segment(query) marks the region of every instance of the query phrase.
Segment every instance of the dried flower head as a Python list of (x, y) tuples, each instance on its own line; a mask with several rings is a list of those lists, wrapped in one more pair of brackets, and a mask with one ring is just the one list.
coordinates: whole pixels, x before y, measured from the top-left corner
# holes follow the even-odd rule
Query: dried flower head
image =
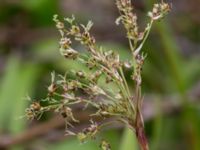
[[(131, 60), (122, 61), (119, 54), (111, 50), (104, 50), (103, 48), (96, 45), (96, 41), (90, 31), (93, 25), (94, 24), (90, 21), (85, 25), (76, 23), (75, 17), (66, 18), (62, 21), (58, 20), (58, 15), (55, 15), (53, 19), (59, 32), (60, 32), (61, 38), (59, 43), (60, 47), (60, 53), (66, 58), (74, 60), (84, 64), (91, 72), (75, 71), (68, 72), (63, 76), (59, 74), (59, 80), (55, 80), (55, 73), (52, 73), (51, 83), (48, 88), (47, 104), (46, 106), (42, 106), (37, 102), (31, 104), (29, 108), (26, 109), (26, 115), (28, 119), (33, 119), (39, 115), (46, 111), (54, 111), (60, 114), (66, 122), (67, 127), (80, 122), (74, 117), (72, 106), (79, 104), (83, 104), (83, 109), (94, 106), (95, 110), (90, 116), (99, 116), (103, 119), (108, 118), (113, 118), (110, 122), (97, 123), (93, 121), (90, 121), (90, 126), (78, 133), (74, 133), (67, 128), (66, 134), (75, 135), (82, 143), (89, 139), (94, 139), (99, 131), (105, 126), (114, 121), (119, 121), (130, 127), (135, 132), (141, 149), (144, 150), (148, 150), (148, 144), (145, 136), (143, 118), (141, 112), (143, 98), (141, 92), (142, 77), (141, 76), (142, 69), (146, 56), (141, 51), (145, 42), (146, 41), (154, 21), (163, 18), (168, 13), (170, 9), (169, 5), (163, 2), (158, 4), (154, 4), (152, 11), (148, 13), (150, 20), (143, 32), (139, 32), (139, 28), (137, 22), (138, 18), (134, 10), (131, 0), (116, 0), (116, 4), (120, 14), (116, 21), (117, 24), (122, 23), (126, 30), (126, 34), (129, 42), (130, 52), (132, 56)], [(124, 74), (124, 68), (128, 69), (132, 69), (132, 78), (135, 83), (135, 88), (134, 92), (131, 92)], [(87, 51), (87, 55), (81, 53), (73, 48), (72, 45), (73, 41), (79, 42)], [(100, 147), (104, 150), (110, 150), (111, 148), (109, 143), (104, 140), (102, 140)], [(106, 87), (98, 82), (100, 78), (102, 78)], [(68, 28), (64, 27), (67, 23)], [(111, 82), (113, 86), (109, 86)]]
[(148, 15), (151, 19), (156, 20), (163, 18), (170, 10), (171, 9), (169, 4), (163, 2), (159, 4), (154, 4), (154, 6), (151, 12), (148, 13)]

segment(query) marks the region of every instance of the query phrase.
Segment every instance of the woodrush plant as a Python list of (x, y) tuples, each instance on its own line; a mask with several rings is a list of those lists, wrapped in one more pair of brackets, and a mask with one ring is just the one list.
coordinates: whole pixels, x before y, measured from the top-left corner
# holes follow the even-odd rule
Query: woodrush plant
[[(126, 61), (122, 61), (117, 53), (111, 50), (107, 51), (101, 47), (97, 46), (95, 38), (91, 35), (90, 31), (93, 25), (94, 24), (90, 21), (85, 25), (76, 23), (74, 15), (70, 18), (64, 18), (64, 21), (60, 21), (57, 14), (53, 19), (61, 36), (60, 43), (60, 52), (65, 58), (80, 62), (89, 68), (90, 72), (78, 71), (69, 71), (63, 76), (58, 74), (58, 79), (56, 80), (55, 73), (52, 73), (51, 78), (51, 83), (48, 88), (48, 94), (47, 98), (38, 102), (33, 102), (26, 110), (26, 117), (31, 120), (40, 116), (47, 111), (54, 111), (59, 113), (65, 120), (67, 128), (66, 131), (67, 134), (77, 136), (82, 143), (88, 139), (94, 139), (100, 130), (114, 121), (122, 122), (124, 125), (128, 125), (136, 135), (141, 150), (147, 150), (149, 149), (147, 140), (144, 129), (144, 124), (141, 111), (142, 107), (143, 98), (141, 90), (142, 79), (141, 75), (142, 69), (146, 56), (141, 51), (154, 22), (161, 19), (169, 12), (170, 8), (168, 4), (163, 2), (154, 5), (152, 11), (148, 12), (148, 16), (150, 20), (143, 32), (140, 32), (137, 21), (137, 15), (133, 12), (134, 8), (132, 5), (131, 0), (116, 0), (116, 4), (119, 11), (120, 15), (116, 20), (116, 25), (123, 24), (126, 30), (126, 34), (129, 44), (132, 57), (132, 60)], [(77, 133), (73, 131), (70, 131), (68, 127), (73, 126), (72, 123), (80, 123), (74, 116), (72, 110), (72, 106), (76, 105), (79, 104), (85, 109), (90, 106), (94, 107), (96, 111), (90, 115), (91, 119), (90, 121), (91, 125), (82, 131)], [(132, 75), (131, 77), (134, 82), (134, 92), (130, 89), (124, 74), (124, 68), (133, 69)], [(72, 41), (78, 42), (86, 48), (87, 52), (85, 53), (81, 53), (72, 47)], [(113, 119), (106, 122), (97, 123), (93, 120), (93, 116), (100, 116), (102, 119), (111, 118)], [(107, 88), (103, 88), (100, 84), (98, 79), (103, 78), (105, 84), (113, 84), (117, 89), (112, 89), (112, 85)], [(111, 150), (109, 143), (102, 139), (101, 146), (102, 150)], [(41, 106), (41, 101), (47, 101), (48, 105)]]

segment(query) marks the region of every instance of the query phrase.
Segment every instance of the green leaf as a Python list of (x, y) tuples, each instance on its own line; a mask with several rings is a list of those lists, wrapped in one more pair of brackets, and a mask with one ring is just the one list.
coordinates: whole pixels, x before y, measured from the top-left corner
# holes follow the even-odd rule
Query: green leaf
[(137, 141), (137, 140), (132, 130), (131, 132), (131, 129), (127, 128), (126, 128), (124, 131), (121, 144), (120, 149), (121, 150), (138, 150)]
[(0, 89), (0, 119), (1, 125), (0, 123), (0, 128), (5, 129), (11, 132), (12, 133), (17, 133), (21, 131), (25, 128), (26, 121), (22, 119), (16, 119), (18, 118), (22, 115), (24, 114), (28, 101), (27, 101), (23, 99), (26, 95), (27, 94), (32, 92), (34, 86), (32, 85), (34, 84), (36, 79), (37, 79), (38, 68), (35, 66), (31, 64), (22, 65), (22, 63), (18, 60), (20, 59), (14, 58), (12, 57), (8, 62), (4, 76), (2, 80), (2, 83)]
[[(16, 81), (20, 84), (16, 84), (21, 86), (17, 87), (16, 86), (17, 92), (14, 100), (15, 102), (15, 104), (13, 108), (10, 124), (10, 130), (12, 133), (16, 133), (21, 131), (25, 128), (26, 122), (24, 119), (19, 120), (15, 120), (18, 118), (23, 115), (24, 115), (27, 105), (28, 101), (22, 98), (24, 97), (28, 94), (31, 94), (34, 88), (34, 85), (38, 76), (38, 66), (37, 66), (30, 64), (29, 63), (20, 70), (20, 74), (18, 74), (18, 79), (20, 80)], [(16, 125), (13, 125), (14, 124)]]
[(18, 80), (17, 76), (19, 73), (20, 63), (19, 65), (19, 60), (18, 60), (15, 58), (11, 58), (8, 62), (7, 66), (6, 64), (6, 69), (4, 75), (2, 79), (0, 90), (0, 124), (0, 128), (3, 128), (7, 126), (9, 119), (8, 119), (12, 112), (11, 112), (13, 107), (15, 104), (15, 96), (17, 92), (16, 87), (17, 87), (16, 82)]
[(38, 25), (46, 25), (53, 24), (52, 17), (53, 15), (57, 13), (58, 3), (56, 0), (22, 0), (21, 2), (21, 6), (26, 9), (29, 13), (29, 17), (33, 24)]

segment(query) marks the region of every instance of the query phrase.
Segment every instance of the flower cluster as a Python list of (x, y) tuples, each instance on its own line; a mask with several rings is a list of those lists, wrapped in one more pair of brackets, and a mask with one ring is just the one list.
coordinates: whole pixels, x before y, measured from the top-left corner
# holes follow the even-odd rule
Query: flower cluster
[(39, 102), (33, 102), (30, 106), (30, 107), (26, 109), (26, 116), (28, 120), (33, 120), (37, 115), (38, 117), (38, 115), (40, 111), (41, 109), (42, 111), (42, 108)]
[[(139, 32), (137, 21), (137, 15), (132, 11), (134, 10), (132, 5), (131, 0), (116, 0), (116, 4), (120, 13), (120, 17), (116, 21), (117, 24), (122, 23), (126, 30), (132, 56), (132, 60), (121, 61), (119, 53), (118, 55), (114, 50), (105, 50), (101, 47), (97, 46), (95, 38), (92, 35), (90, 31), (93, 25), (94, 24), (90, 21), (85, 25), (77, 23), (74, 16), (70, 18), (66, 18), (62, 21), (59, 20), (58, 15), (55, 15), (53, 19), (59, 32), (60, 32), (61, 38), (59, 43), (60, 47), (60, 52), (65, 58), (74, 60), (84, 64), (88, 68), (89, 72), (84, 72), (83, 70), (69, 71), (63, 76), (61, 75), (55, 76), (55, 73), (52, 73), (51, 83), (48, 87), (48, 91), (47, 98), (42, 101), (47, 101), (47, 106), (41, 106), (39, 102), (32, 103), (26, 112), (28, 120), (37, 117), (45, 111), (54, 111), (60, 114), (65, 119), (67, 127), (80, 122), (73, 116), (73, 105), (81, 105), (84, 109), (90, 107), (90, 106), (95, 108), (91, 116), (90, 126), (78, 133), (74, 133), (67, 128), (67, 134), (76, 135), (81, 142), (84, 142), (88, 139), (96, 139), (96, 134), (109, 122), (99, 124), (93, 121), (92, 116), (99, 116), (103, 119), (112, 118), (116, 121), (119, 121), (127, 125), (136, 132), (136, 133), (141, 149), (145, 150), (149, 149), (145, 137), (143, 120), (141, 112), (142, 103), (143, 97), (142, 99), (141, 88), (142, 80), (141, 73), (145, 58), (145, 55), (140, 52), (148, 36), (154, 21), (163, 17), (169, 10), (169, 5), (165, 3), (155, 4), (152, 11), (148, 13), (150, 21), (143, 32)], [(132, 78), (135, 82), (135, 91), (131, 92), (124, 74), (124, 68), (133, 68)], [(86, 49), (86, 53), (82, 53), (71, 46), (74, 41), (78, 42)], [(110, 145), (103, 139), (100, 147), (104, 150), (111, 150)], [(101, 77), (107, 87), (107, 88), (98, 82)]]
[(121, 21), (124, 26), (127, 32), (127, 37), (130, 39), (132, 39), (136, 41), (140, 39), (139, 36), (140, 35), (138, 29), (137, 19), (137, 15), (134, 13), (133, 12), (133, 7), (131, 3), (131, 0), (118, 0), (120, 1), (116, 1), (116, 4), (118, 8), (121, 15), (117, 18), (116, 22), (117, 26)]
[(171, 8), (169, 7), (171, 6), (166, 3), (163, 2), (159, 4), (154, 4), (154, 6), (151, 12), (148, 13), (148, 15), (151, 19), (156, 20), (163, 18), (170, 10)]

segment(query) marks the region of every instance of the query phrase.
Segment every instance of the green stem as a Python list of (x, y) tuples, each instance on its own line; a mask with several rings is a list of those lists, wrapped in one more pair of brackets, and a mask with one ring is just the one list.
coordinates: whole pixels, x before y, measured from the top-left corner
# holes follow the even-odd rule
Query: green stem
[(134, 57), (135, 55), (136, 57), (137, 53), (138, 55), (141, 50), (148, 37), (153, 24), (153, 20), (151, 20), (146, 29), (146, 33), (141, 43), (138, 47), (134, 52)]

